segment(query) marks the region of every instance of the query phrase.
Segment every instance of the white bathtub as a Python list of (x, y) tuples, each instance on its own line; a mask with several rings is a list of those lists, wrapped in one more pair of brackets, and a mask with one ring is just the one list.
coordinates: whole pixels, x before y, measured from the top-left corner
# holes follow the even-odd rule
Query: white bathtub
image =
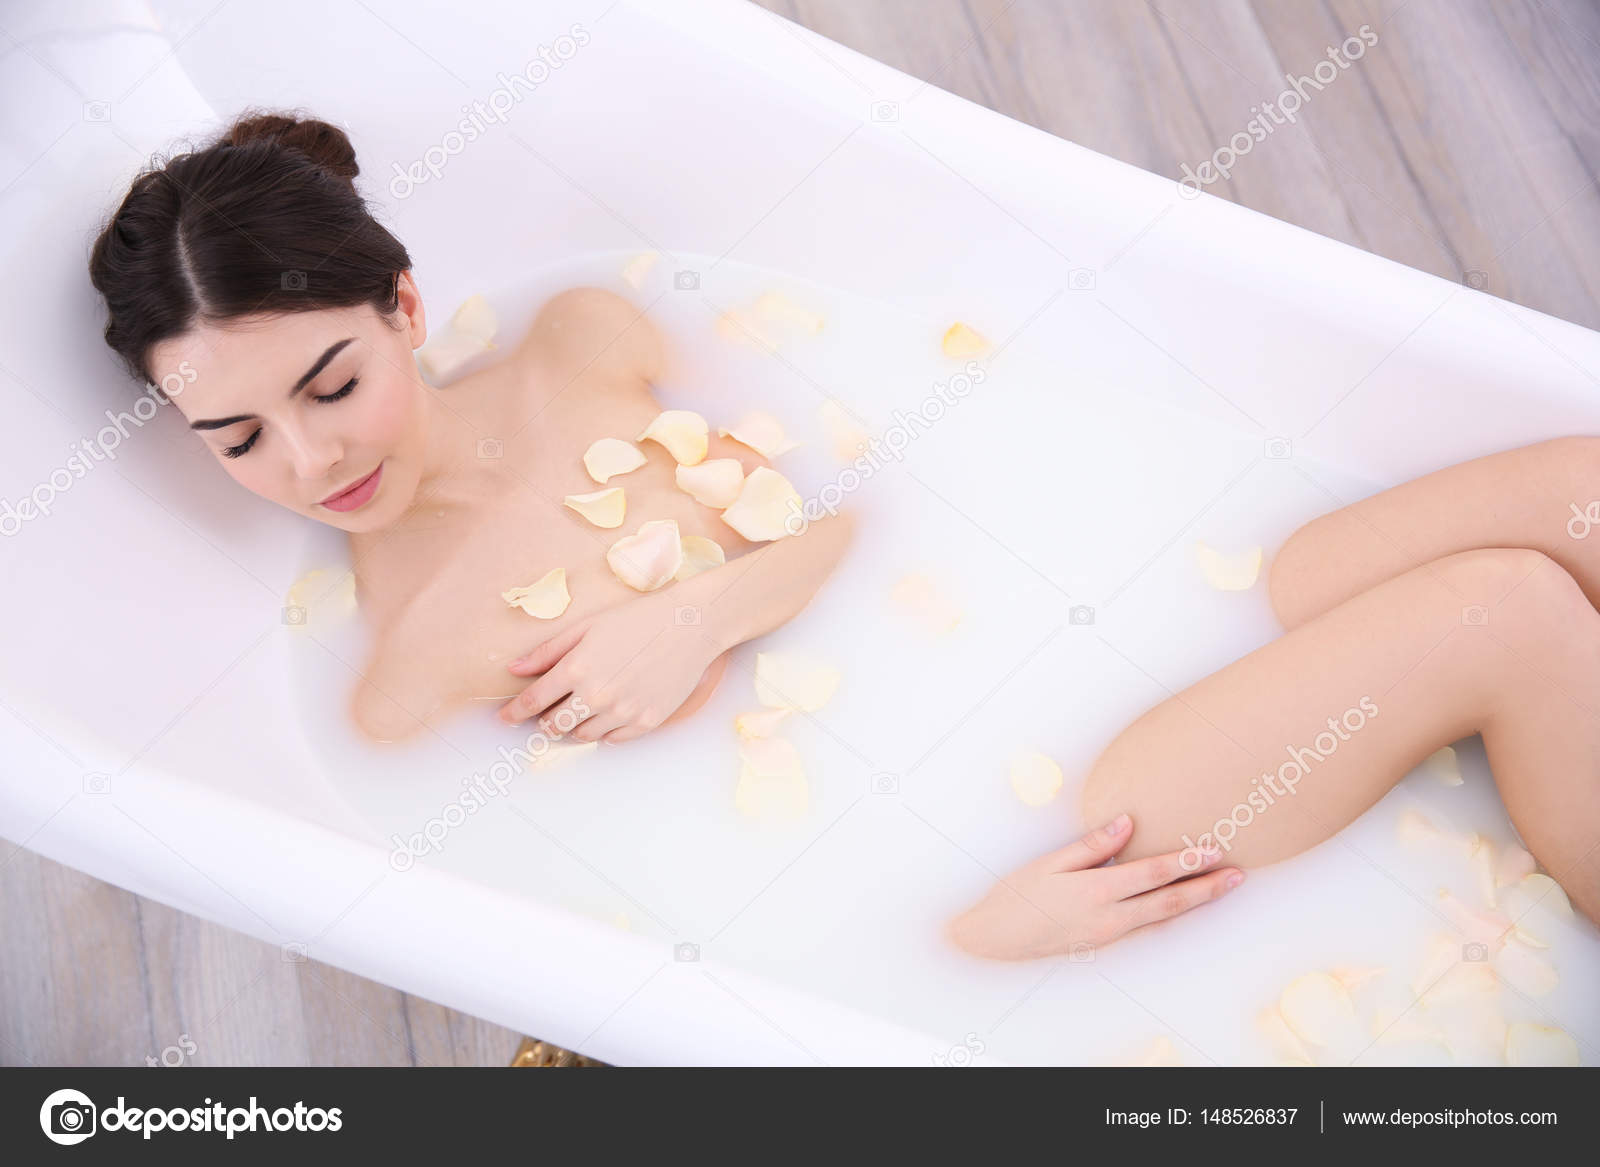
[[(1142, 709), (1275, 635), (1263, 591), (1223, 598), (1199, 585), (1188, 552), (1194, 538), (1273, 548), (1297, 523), (1366, 492), (1493, 449), (1600, 428), (1600, 335), (1323, 239), (1073, 146), (945, 94), (745, 4), (647, 5), (601, 1), (431, 11), (427, 5), (362, 6), (130, 5), (24, 18), (1, 74), (0, 236), (5, 254), (0, 501), (29, 495), (134, 396), (105, 352), (84, 264), (89, 240), (143, 157), (248, 105), (301, 106), (350, 128), (371, 195), (409, 248), (436, 319), (469, 293), (559, 281), (571, 256), (658, 250), (722, 288), (767, 268), (822, 301), (868, 367), (841, 369), (837, 354), (708, 355), (709, 368), (746, 369), (768, 403), (834, 393), (868, 414), (925, 395), (938, 323), (963, 318), (1012, 343), (994, 364), (992, 389), (921, 441), (908, 473), (860, 506), (907, 524), (866, 539), (808, 612), (770, 639), (827, 653), (847, 676), (838, 701), (796, 730), (815, 769), (814, 811), (791, 829), (756, 828), (733, 817), (730, 714), (750, 705), (748, 644), (706, 714), (579, 768), (519, 779), (515, 812), (472, 822), (439, 855), (397, 872), (384, 838), (478, 764), (426, 777), (359, 766), (308, 721), (282, 594), (302, 567), (337, 543), (227, 483), (182, 427), (158, 416), (0, 541), (8, 618), (0, 643), (0, 836), (123, 887), (377, 980), (616, 1063), (1105, 1062), (1166, 1036), (1189, 1064), (1271, 1061), (1250, 1022), (1293, 975), (1339, 963), (1389, 964), (1402, 984), (1422, 936), (1439, 928), (1430, 897), (1464, 872), (1396, 845), (1393, 820), (1406, 806), (1505, 842), (1511, 836), (1478, 750), (1464, 749), (1466, 787), (1411, 780), (1337, 841), (1257, 875), (1231, 900), (1078, 964), (987, 967), (942, 949), (935, 926), (1001, 872), (1077, 830), (1074, 784), (1112, 734)], [(876, 597), (918, 556), (938, 558), (940, 532), (971, 619), (954, 648), (874, 652)], [(428, 181), (395, 199), (390, 164), (421, 160), (462, 114), (578, 23), (589, 42)], [(1548, 997), (1510, 1000), (1506, 1014), (1564, 1027), (1600, 1063), (1599, 939), (1583, 924), (1561, 938), (1562, 986)], [(1024, 747), (1052, 753), (1070, 775), (1064, 796), (1041, 812), (1010, 798), (1003, 762)], [(1042, 489), (1013, 515), (997, 466)]]

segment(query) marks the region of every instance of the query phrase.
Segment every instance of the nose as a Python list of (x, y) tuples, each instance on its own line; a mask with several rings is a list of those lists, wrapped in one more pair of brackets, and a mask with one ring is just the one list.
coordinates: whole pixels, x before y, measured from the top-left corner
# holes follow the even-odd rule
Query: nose
[(298, 477), (309, 480), (326, 479), (329, 470), (339, 462), (343, 454), (342, 444), (334, 434), (318, 432), (303, 425), (290, 423), (282, 426), (281, 432), (289, 449), (291, 462)]

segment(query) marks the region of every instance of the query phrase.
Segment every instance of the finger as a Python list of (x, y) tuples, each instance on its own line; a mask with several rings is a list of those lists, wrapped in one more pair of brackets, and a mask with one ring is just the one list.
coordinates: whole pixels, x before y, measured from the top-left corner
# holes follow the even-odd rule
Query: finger
[(574, 740), (585, 742), (599, 740), (610, 732), (626, 727), (629, 723), (627, 719), (608, 711), (595, 713), (576, 725), (567, 736)]
[(587, 627), (587, 621), (582, 621), (537, 646), (522, 656), (508, 663), (507, 669), (516, 675), (532, 675), (547, 671), (579, 642)]
[(563, 670), (553, 668), (524, 689), (500, 709), (498, 716), (505, 724), (515, 725), (547, 710), (569, 695), (572, 690)]
[(1215, 866), (1222, 856), (1218, 848), (1187, 847), (1182, 850), (1126, 863), (1118, 863), (1095, 875), (1116, 899), (1123, 899), (1161, 887)]
[(630, 725), (605, 733), (601, 740), (610, 744), (619, 744), (636, 739), (649, 731), (648, 727), (640, 725)]
[(1112, 907), (1118, 935), (1180, 915), (1196, 907), (1222, 897), (1243, 882), (1244, 873), (1236, 868), (1226, 868), (1183, 881), (1122, 901)]
[(545, 710), (538, 718), (539, 731), (549, 738), (572, 738), (574, 731), (588, 720), (593, 720), (592, 712), (575, 694), (562, 699), (552, 708)]
[(1110, 822), (1090, 832), (1075, 842), (1048, 854), (1035, 861), (1042, 870), (1057, 871), (1081, 870), (1098, 866), (1121, 850), (1131, 837), (1131, 817), (1123, 813)]

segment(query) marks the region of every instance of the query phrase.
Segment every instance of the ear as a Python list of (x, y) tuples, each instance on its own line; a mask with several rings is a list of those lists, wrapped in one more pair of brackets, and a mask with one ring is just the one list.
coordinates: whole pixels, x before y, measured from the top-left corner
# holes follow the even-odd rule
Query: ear
[(414, 350), (421, 347), (427, 339), (427, 331), (424, 306), (420, 292), (410, 269), (397, 273), (396, 280), (397, 310), (401, 312), (407, 321), (411, 346)]

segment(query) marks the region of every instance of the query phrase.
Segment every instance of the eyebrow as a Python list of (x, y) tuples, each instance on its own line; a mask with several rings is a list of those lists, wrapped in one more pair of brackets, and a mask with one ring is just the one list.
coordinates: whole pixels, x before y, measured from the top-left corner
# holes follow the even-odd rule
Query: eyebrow
[[(291, 399), (304, 389), (328, 364), (338, 353), (355, 340), (353, 336), (331, 344), (300, 378), (296, 382), (288, 394)], [(245, 414), (216, 419), (204, 419), (191, 422), (189, 427), (193, 430), (211, 430), (224, 428), (242, 421), (255, 419), (255, 414)]]

